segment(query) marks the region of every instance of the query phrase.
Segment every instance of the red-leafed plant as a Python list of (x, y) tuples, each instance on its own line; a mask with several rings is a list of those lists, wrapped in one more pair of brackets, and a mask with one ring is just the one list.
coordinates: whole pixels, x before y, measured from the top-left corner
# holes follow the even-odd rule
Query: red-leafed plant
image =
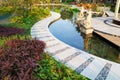
[(23, 29), (17, 28), (13, 28), (0, 26), (0, 37), (7, 37), (13, 35), (24, 34), (25, 32), (25, 30)]
[(5, 44), (5, 48), (0, 47), (0, 80), (7, 80), (5, 79), (10, 80), (32, 80), (32, 74), (33, 70), (37, 67), (37, 62), (42, 59), (43, 52), (45, 47), (45, 43), (43, 41), (35, 40), (20, 40), (16, 39), (16, 40), (7, 41)]

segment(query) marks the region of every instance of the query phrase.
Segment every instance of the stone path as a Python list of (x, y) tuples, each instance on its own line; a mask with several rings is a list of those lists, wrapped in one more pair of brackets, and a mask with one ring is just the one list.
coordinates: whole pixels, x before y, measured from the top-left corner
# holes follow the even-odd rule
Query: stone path
[(75, 48), (64, 43), (53, 36), (50, 32), (48, 28), (49, 24), (54, 21), (60, 18), (60, 15), (56, 13), (52, 12), (51, 13), (52, 14), (51, 16), (40, 21), (34, 24), (32, 28), (31, 29), (31, 34), (32, 38), (35, 38), (36, 36), (37, 39), (42, 40), (47, 44), (45, 51), (49, 52), (49, 54), (55, 58), (57, 60), (63, 63), (67, 66), (71, 68), (77, 72), (93, 80), (120, 80), (120, 64), (109, 61), (95, 56), (87, 53), (87, 52), (82, 51)]

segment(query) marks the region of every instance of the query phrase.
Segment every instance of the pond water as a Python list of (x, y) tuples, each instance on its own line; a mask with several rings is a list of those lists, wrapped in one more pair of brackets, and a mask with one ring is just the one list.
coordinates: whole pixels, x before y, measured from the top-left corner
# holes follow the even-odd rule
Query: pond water
[(6, 14), (4, 15), (0, 15), (0, 20), (6, 19), (7, 18), (11, 16), (11, 14)]
[[(63, 13), (62, 14), (62, 18), (55, 22), (50, 25), (49, 28), (50, 32), (57, 38), (62, 41), (74, 47), (87, 52), (94, 55), (98, 56), (105, 59), (119, 63), (120, 63), (120, 50), (114, 46), (112, 45), (108, 42), (96, 35), (95, 34), (88, 36), (85, 35), (80, 32), (78, 27), (75, 23), (75, 22), (77, 15), (78, 14), (74, 14), (72, 17), (72, 14), (69, 18), (66, 14), (68, 13), (65, 12)], [(67, 16), (65, 19), (65, 15)]]

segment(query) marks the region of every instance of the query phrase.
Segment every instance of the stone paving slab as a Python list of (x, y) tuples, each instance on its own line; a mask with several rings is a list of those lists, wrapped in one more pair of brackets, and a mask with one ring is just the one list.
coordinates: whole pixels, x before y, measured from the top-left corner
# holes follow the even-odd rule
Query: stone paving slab
[[(91, 79), (93, 80), (97, 77), (94, 76), (97, 76), (104, 66), (105, 64), (105, 62), (100, 62), (98, 61), (100, 60), (96, 59), (91, 63), (93, 64), (91, 64), (81, 73), (82, 75), (91, 76)], [(97, 64), (97, 65), (96, 66), (96, 64)]]
[[(36, 23), (35, 24), (31, 29), (31, 34), (32, 38), (37, 38), (35, 39), (43, 40), (47, 45), (45, 51), (46, 51), (57, 60), (74, 70), (79, 73), (93, 80), (119, 80), (120, 78), (120, 74), (118, 70), (120, 70), (120, 64), (103, 59), (95, 56), (86, 52), (80, 50), (68, 45), (69, 44), (64, 43), (53, 36), (50, 32), (48, 28), (49, 24), (54, 21), (60, 18), (60, 14), (59, 14), (52, 12), (51, 11), (51, 16), (40, 21)], [(43, 34), (43, 33), (47, 33), (48, 34)]]

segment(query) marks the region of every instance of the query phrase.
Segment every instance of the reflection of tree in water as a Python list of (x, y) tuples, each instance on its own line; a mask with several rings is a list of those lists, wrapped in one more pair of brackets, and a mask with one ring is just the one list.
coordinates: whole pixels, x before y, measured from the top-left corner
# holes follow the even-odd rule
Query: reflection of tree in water
[(91, 53), (102, 58), (104, 58), (112, 61), (119, 62), (120, 64), (119, 53), (119, 52), (116, 48), (112, 47), (110, 46), (112, 45), (110, 45), (96, 36), (97, 37), (93, 37), (89, 40), (88, 44), (89, 42), (89, 46), (87, 51), (90, 53)]
[(71, 22), (75, 25), (76, 25), (78, 14), (78, 12), (74, 13), (76, 12), (73, 12), (73, 16), (71, 20)]
[(73, 14), (72, 10), (68, 8), (64, 8), (61, 12), (61, 18), (65, 20), (66, 19), (72, 19), (73, 15)]
[(78, 26), (76, 27), (75, 27), (77, 32), (81, 33), (80, 32), (80, 30)]

